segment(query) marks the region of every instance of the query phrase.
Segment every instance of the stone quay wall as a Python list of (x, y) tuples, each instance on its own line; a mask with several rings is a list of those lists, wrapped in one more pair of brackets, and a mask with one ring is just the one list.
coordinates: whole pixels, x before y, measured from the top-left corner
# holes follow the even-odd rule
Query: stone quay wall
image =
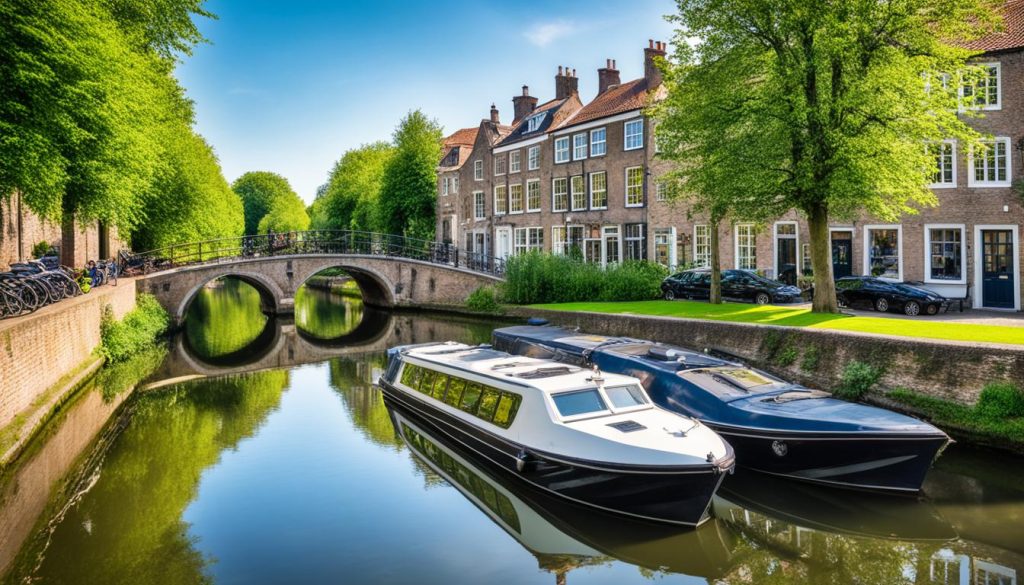
[(986, 383), (1008, 381), (1024, 386), (1024, 347), (892, 337), (825, 330), (686, 319), (513, 308), (510, 312), (521, 317), (543, 317), (555, 324), (579, 329), (584, 332), (656, 340), (700, 351), (709, 350), (733, 357), (783, 378), (799, 382), (810, 387), (831, 390), (838, 386), (845, 368), (852, 361), (864, 362), (884, 369), (877, 386), (883, 389), (904, 388), (935, 397), (966, 404), (975, 404)]
[(26, 316), (0, 321), (0, 428), (6, 425), (28, 409), (61, 380), (81, 367), (91, 356), (100, 343), (100, 325), (105, 306), (110, 305), (117, 319), (135, 307), (136, 287), (134, 279), (119, 279), (117, 286), (109, 285), (93, 289), (90, 293), (55, 303)]

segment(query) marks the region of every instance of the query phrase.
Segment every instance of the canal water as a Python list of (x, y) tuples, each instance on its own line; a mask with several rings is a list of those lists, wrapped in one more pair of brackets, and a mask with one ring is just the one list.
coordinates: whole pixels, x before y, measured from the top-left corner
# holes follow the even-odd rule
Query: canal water
[[(495, 323), (409, 313), (385, 314), (363, 306), (359, 299), (317, 290), (302, 290), (293, 322), (264, 317), (256, 291), (237, 281), (222, 281), (202, 291), (189, 312), (187, 329), (165, 352), (153, 351), (81, 392), (0, 487), (0, 566), (6, 583), (78, 584), (479, 583), (627, 583), (1016, 584), (1024, 574), (1024, 473), (1018, 459), (953, 447), (942, 456), (928, 478), (925, 498), (893, 498), (824, 489), (742, 473), (727, 478), (713, 504), (713, 519), (694, 531), (633, 522), (553, 501), (478, 463), (445, 441), (388, 412), (373, 382), (384, 366), (384, 349), (390, 345), (438, 340), (486, 342)], [(124, 388), (146, 378), (134, 392)]]

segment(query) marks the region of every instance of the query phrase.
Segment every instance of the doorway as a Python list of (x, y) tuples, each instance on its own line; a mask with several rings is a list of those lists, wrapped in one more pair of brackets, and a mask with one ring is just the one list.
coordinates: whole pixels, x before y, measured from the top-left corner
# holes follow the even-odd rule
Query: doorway
[(798, 245), (797, 224), (793, 222), (777, 222), (775, 226), (775, 248), (776, 252), (775, 263), (775, 278), (779, 281), (791, 285), (796, 285), (797, 280), (798, 256)]
[(1016, 276), (1014, 268), (1014, 243), (1013, 232), (1008, 229), (982, 229), (981, 234), (981, 306), (987, 308), (1015, 309), (1015, 303), (1014, 293)]
[(495, 227), (495, 257), (503, 260), (508, 258), (511, 254), (511, 227), (504, 226), (506, 227)]
[(852, 275), (853, 258), (853, 231), (831, 231), (831, 246), (832, 254), (833, 276), (836, 279)]

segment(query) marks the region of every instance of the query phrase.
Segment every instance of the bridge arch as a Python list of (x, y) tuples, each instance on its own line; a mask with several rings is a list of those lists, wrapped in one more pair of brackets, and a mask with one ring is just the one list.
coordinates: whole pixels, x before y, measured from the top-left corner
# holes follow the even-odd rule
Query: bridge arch
[(295, 273), (296, 291), (311, 278), (319, 273), (332, 268), (343, 269), (358, 285), (365, 304), (376, 307), (393, 307), (396, 303), (394, 286), (385, 275), (370, 267), (356, 265), (352, 262), (344, 259), (337, 259), (321, 258), (322, 262), (314, 262), (303, 266), (303, 273)]
[(280, 299), (285, 295), (280, 286), (271, 279), (264, 275), (254, 271), (232, 270), (228, 269), (224, 271), (202, 278), (181, 296), (172, 312), (176, 323), (182, 322), (189, 308), (198, 295), (199, 291), (209, 283), (222, 278), (236, 278), (256, 289), (261, 298), (261, 308), (264, 313), (273, 314), (279, 312)]

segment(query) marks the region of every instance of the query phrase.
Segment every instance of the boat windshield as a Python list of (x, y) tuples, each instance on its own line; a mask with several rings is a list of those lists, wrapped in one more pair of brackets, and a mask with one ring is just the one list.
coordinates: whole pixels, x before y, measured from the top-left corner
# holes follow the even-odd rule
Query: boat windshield
[(628, 385), (626, 386), (606, 387), (605, 392), (612, 404), (613, 408), (628, 408), (643, 405), (647, 403), (646, 397), (640, 388), (635, 385)]
[(588, 389), (554, 394), (552, 398), (560, 414), (564, 417), (568, 417), (605, 411), (609, 410), (599, 392), (596, 388)]

